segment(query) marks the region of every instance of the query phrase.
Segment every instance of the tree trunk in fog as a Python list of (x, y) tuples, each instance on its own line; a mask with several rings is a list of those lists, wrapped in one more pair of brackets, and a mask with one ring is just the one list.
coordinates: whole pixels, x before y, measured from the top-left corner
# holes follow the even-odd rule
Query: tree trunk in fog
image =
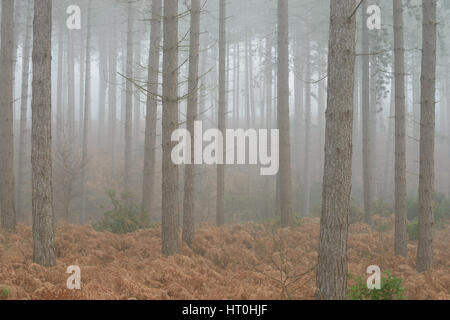
[(310, 45), (309, 35), (307, 35), (306, 44), (306, 74), (305, 93), (305, 142), (304, 149), (305, 153), (304, 172), (304, 193), (303, 212), (303, 216), (308, 216), (310, 213), (310, 184), (311, 174), (310, 170), (311, 148), (311, 84), (310, 80), (311, 76)]
[(355, 51), (356, 31), (356, 16), (349, 18), (355, 5), (355, 0), (343, 0), (339, 1), (331, 1), (328, 72), (328, 90), (326, 118), (325, 159), (323, 183), (322, 205), (316, 286), (317, 284), (316, 298), (328, 300), (333, 299), (346, 299), (347, 293), (347, 245), (351, 189), (352, 161), (352, 132), (353, 120)]
[(233, 47), (233, 115), (232, 128), (236, 129), (238, 127), (239, 119), (239, 111), (238, 107), (239, 103), (239, 92), (237, 88), (237, 83), (238, 83), (237, 79), (239, 78), (238, 55), (238, 44), (236, 43)]
[(362, 20), (361, 26), (362, 50), (363, 55), (362, 58), (362, 89), (361, 98), (362, 120), (362, 130), (363, 140), (362, 144), (363, 150), (363, 182), (364, 204), (364, 210), (365, 220), (368, 224), (372, 225), (372, 175), (371, 168), (372, 170), (371, 137), (371, 128), (370, 89), (370, 83), (369, 50), (370, 50), (368, 29), (365, 22), (368, 5), (367, 1), (364, 1), (361, 8)]
[(391, 80), (390, 97), (389, 115), (387, 120), (388, 124), (388, 128), (386, 138), (386, 147), (384, 163), (383, 179), (384, 186), (383, 187), (384, 191), (383, 196), (386, 201), (391, 201), (392, 195), (392, 188), (390, 188), (391, 184), (392, 184), (391, 165), (396, 160), (393, 160), (391, 155), (394, 154), (393, 149), (393, 141), (395, 138), (394, 128), (395, 114), (395, 82), (394, 79)]
[(34, 246), (33, 255), (33, 262), (48, 267), (56, 265), (56, 258), (54, 242), (54, 217), (52, 203), (52, 156), (51, 119), (51, 46), (52, 14), (52, 0), (34, 0), (33, 40), (32, 63), (33, 67), (32, 96), (32, 152), (31, 156), (32, 170), (32, 191), (33, 239)]
[(14, 55), (14, 0), (2, 0), (1, 35), (0, 68), (0, 74), (2, 78), (0, 85), (0, 188), (1, 220), (2, 231), (10, 232), (15, 232), (16, 223), (15, 202), (14, 160), (13, 113), (13, 103)]
[(80, 32), (80, 53), (79, 72), (80, 76), (79, 81), (79, 116), (78, 131), (78, 135), (81, 141), (83, 135), (84, 103), (85, 96), (84, 92), (85, 68), (85, 45), (84, 41), (83, 32)]
[(161, 22), (162, 0), (152, 0), (152, 9), (149, 56), (148, 69), (148, 89), (146, 107), (145, 147), (143, 181), (142, 209), (141, 213), (144, 220), (151, 221), (152, 215), (152, 207), (154, 203), (155, 178), (156, 144), (157, 114), (158, 100), (157, 102), (158, 86), (158, 75), (160, 60)]
[(234, 115), (234, 128), (239, 128), (240, 124), (240, 100), (241, 96), (240, 87), (240, 47), (239, 43), (235, 43), (235, 63), (234, 67), (235, 81), (234, 80), (235, 88), (234, 92), (235, 96)]
[(20, 114), (20, 135), (19, 139), (18, 170), (17, 183), (18, 185), (16, 199), (17, 203), (16, 208), (17, 219), (23, 221), (24, 217), (24, 196), (26, 180), (25, 179), (25, 169), (29, 160), (26, 158), (27, 144), (29, 137), (29, 132), (27, 128), (27, 124), (29, 93), (30, 62), (32, 24), (33, 18), (33, 2), (28, 2), (27, 15), (27, 23), (23, 48), (22, 59), (22, 80), (21, 91)]
[[(449, 164), (450, 162), (450, 93), (448, 90), (450, 90), (450, 82), (447, 76), (447, 94), (446, 93), (447, 101), (447, 145), (448, 156), (447, 158)], [(449, 169), (448, 184), (448, 197), (450, 200), (450, 171)]]
[(278, 109), (277, 107), (278, 115), (277, 116), (280, 140), (279, 144), (280, 168), (280, 178), (279, 176), (280, 188), (279, 192), (281, 223), (281, 227), (287, 227), (291, 225), (293, 216), (292, 205), (291, 159), (290, 154), (290, 139), (289, 106), (289, 39), (288, 6), (288, 0), (278, 0), (278, 80), (277, 84), (278, 92)]
[(248, 42), (248, 59), (249, 73), (248, 77), (249, 85), (249, 98), (250, 104), (251, 120), (251, 124), (252, 128), (256, 128), (256, 117), (254, 91), (254, 80), (253, 71), (254, 73), (253, 66), (254, 68), (253, 61), (253, 46), (252, 39), (251, 28), (249, 28), (250, 32), (249, 36), (247, 40)]
[(273, 101), (272, 103), (273, 97), (272, 99), (273, 78), (272, 51), (272, 45), (271, 41), (269, 37), (267, 37), (266, 40), (265, 74), (266, 86), (266, 128), (268, 129), (272, 128), (272, 109)]
[(295, 164), (293, 169), (295, 180), (299, 185), (304, 180), (302, 175), (304, 168), (302, 168), (306, 154), (305, 155), (301, 147), (304, 146), (304, 131), (305, 127), (304, 116), (304, 85), (303, 80), (299, 77), (303, 77), (304, 68), (303, 53), (302, 55), (303, 45), (300, 31), (296, 31), (295, 48), (294, 69), (296, 74), (294, 80), (294, 122), (295, 126), (294, 131), (294, 143), (296, 147), (293, 150), (293, 159), (295, 159)]
[(187, 129), (191, 135), (191, 164), (185, 166), (184, 202), (183, 207), (183, 225), (182, 240), (190, 246), (194, 237), (194, 200), (195, 192), (194, 188), (195, 184), (194, 146), (194, 122), (197, 118), (198, 98), (198, 87), (199, 48), (200, 26), (200, 0), (191, 0), (191, 12), (189, 58), (188, 100), (187, 111)]
[[(250, 80), (250, 55), (248, 30), (246, 30), (245, 39), (245, 70), (245, 124), (246, 122), (245, 128), (250, 130), (251, 124), (251, 117), (250, 115), (251, 109)], [(247, 195), (248, 203), (250, 203), (250, 196), (251, 190), (250, 183), (250, 170), (247, 170), (246, 175), (247, 173)], [(249, 146), (246, 149), (246, 159), (249, 159)]]
[[(225, 133), (226, 121), (226, 72), (225, 68), (226, 42), (226, 0), (220, 0), (220, 11), (219, 34), (219, 99), (218, 122), (218, 129), (223, 135), (223, 146), (226, 146), (226, 137)], [(222, 226), (224, 223), (224, 203), (225, 181), (225, 164), (217, 164), (217, 185), (216, 222), (217, 226)], [(225, 163), (226, 155), (225, 149), (224, 147), (222, 156)]]
[(178, 204), (178, 196), (179, 192), (178, 179), (178, 166), (173, 163), (171, 157), (171, 153), (177, 142), (171, 142), (171, 135), (178, 127), (178, 19), (178, 0), (164, 0), (163, 49), (163, 101), (162, 134), (163, 162), (162, 181), (162, 253), (167, 256), (174, 254), (179, 251), (178, 236), (179, 223)]
[[(325, 79), (319, 82), (318, 87), (318, 118), (319, 140), (319, 161), (323, 164), (324, 152), (323, 148), (324, 144), (324, 140), (325, 130), (324, 126), (325, 118), (325, 96), (326, 92), (325, 83)], [(319, 171), (319, 177), (323, 177), (323, 167), (320, 163)], [(323, 75), (327, 71), (320, 67), (319, 68), (319, 75)], [(354, 91), (357, 91), (356, 87)], [(355, 86), (357, 85), (355, 82)]]
[(106, 44), (105, 37), (101, 36), (99, 38), (99, 83), (98, 118), (98, 129), (97, 144), (99, 148), (103, 146), (103, 138), (105, 134), (104, 130), (105, 124), (105, 111), (106, 105), (105, 105), (107, 85), (108, 73), (108, 69), (106, 49)]
[(372, 219), (373, 211), (373, 205), (376, 199), (378, 199), (378, 186), (379, 174), (373, 174), (378, 172), (377, 167), (378, 163), (377, 158), (377, 147), (376, 143), (377, 137), (377, 124), (378, 120), (377, 101), (377, 74), (379, 66), (377, 65), (377, 61), (375, 55), (371, 55), (370, 68), (370, 112), (369, 110), (370, 117), (370, 132), (369, 136), (370, 146), (369, 145), (371, 159), (369, 173), (370, 171), (370, 181), (369, 179), (371, 193), (370, 197), (372, 205), (371, 203), (370, 221), (373, 222), (373, 217)]
[(433, 246), (432, 231), (433, 219), (434, 191), (434, 157), (435, 135), (435, 109), (436, 65), (436, 0), (423, 0), (423, 30), (421, 84), (421, 118), (420, 141), (420, 165), (419, 188), (419, 215), (418, 230), (417, 271), (422, 272), (431, 269), (433, 265)]
[(406, 143), (405, 138), (406, 134), (405, 123), (405, 92), (404, 49), (403, 22), (403, 15), (402, 0), (393, 0), (394, 20), (395, 73), (395, 255), (406, 256), (407, 252), (406, 214)]
[(124, 179), (123, 188), (125, 194), (130, 195), (131, 189), (131, 172), (130, 174), (132, 163), (132, 130), (133, 98), (133, 87), (132, 83), (133, 75), (133, 26), (134, 16), (131, 1), (128, 5), (127, 36), (126, 75), (126, 90), (125, 113), (125, 128), (124, 141), (125, 145), (124, 152)]
[(109, 136), (109, 148), (111, 159), (111, 173), (113, 178), (115, 175), (115, 161), (116, 153), (115, 155), (116, 145), (116, 136), (117, 114), (117, 56), (118, 52), (116, 44), (116, 28), (115, 26), (116, 20), (114, 16), (114, 24), (112, 28), (112, 37), (109, 44), (110, 49), (109, 52), (109, 81), (108, 102), (109, 114), (108, 112), (109, 120), (109, 130), (108, 128)]
[[(133, 137), (135, 148), (138, 149), (140, 137), (140, 132), (141, 110), (141, 98), (140, 91), (138, 88), (134, 93), (134, 100), (133, 123)], [(140, 84), (141, 78), (141, 47), (140, 34), (138, 33), (137, 41), (136, 46), (135, 60), (136, 70), (133, 75), (135, 80)], [(137, 151), (134, 154), (135, 158), (137, 155)]]
[(70, 146), (70, 150), (73, 151), (75, 140), (75, 78), (75, 64), (73, 52), (73, 31), (69, 29), (67, 41), (68, 43), (67, 53), (67, 57), (68, 89), (68, 102), (67, 107), (68, 111), (67, 122), (67, 133), (68, 141)]
[(88, 9), (87, 31), (86, 50), (86, 68), (85, 72), (84, 113), (82, 143), (82, 176), (81, 180), (82, 194), (82, 207), (80, 223), (83, 224), (85, 223), (86, 215), (87, 197), (86, 178), (87, 173), (88, 151), (88, 146), (90, 118), (90, 105), (91, 85), (90, 87), (91, 79), (91, 15), (92, 5), (91, 0), (89, 0)]
[(62, 143), (62, 134), (64, 118), (63, 109), (63, 101), (64, 69), (64, 36), (63, 31), (64, 29), (60, 26), (58, 31), (58, 45), (57, 68), (57, 86), (56, 91), (57, 89), (56, 96), (56, 137), (55, 141), (58, 146)]

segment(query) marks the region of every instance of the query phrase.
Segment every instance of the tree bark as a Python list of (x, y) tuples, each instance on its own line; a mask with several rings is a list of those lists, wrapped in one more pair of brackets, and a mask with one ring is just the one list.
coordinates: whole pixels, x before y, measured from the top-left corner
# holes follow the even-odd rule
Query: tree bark
[(280, 188), (279, 192), (280, 202), (281, 228), (291, 226), (293, 216), (292, 205), (292, 192), (291, 169), (290, 144), (289, 102), (289, 35), (288, 0), (278, 0), (278, 79), (277, 83), (278, 93), (278, 115), (277, 119), (278, 123), (280, 140), (279, 146), (280, 166), (279, 178)]
[(67, 60), (68, 88), (68, 103), (67, 105), (68, 109), (67, 134), (70, 147), (72, 152), (74, 148), (75, 138), (75, 64), (73, 50), (73, 31), (69, 29), (67, 41), (68, 42), (67, 55)]
[(144, 161), (143, 184), (142, 207), (141, 213), (144, 220), (151, 221), (152, 215), (152, 209), (154, 202), (155, 179), (156, 143), (157, 115), (157, 110), (158, 104), (157, 100), (158, 88), (158, 75), (160, 60), (161, 22), (162, 0), (152, 0), (152, 13), (150, 39), (150, 47), (148, 67), (148, 89), (146, 107), (145, 147)]
[(24, 207), (25, 177), (25, 171), (28, 161), (26, 157), (27, 149), (27, 141), (29, 144), (29, 132), (27, 126), (28, 107), (29, 95), (30, 63), (32, 23), (33, 17), (33, 2), (28, 2), (27, 15), (27, 23), (23, 48), (22, 53), (22, 80), (21, 91), (20, 114), (20, 129), (18, 163), (19, 164), (17, 180), (18, 185), (16, 199), (16, 207), (17, 219), (20, 221), (24, 219)]
[(99, 36), (99, 65), (98, 63), (99, 70), (99, 81), (98, 120), (97, 144), (99, 148), (103, 148), (103, 138), (105, 134), (104, 130), (105, 126), (106, 93), (107, 89), (108, 69), (108, 63), (106, 49), (106, 38)]
[(88, 144), (90, 128), (90, 110), (91, 80), (91, 20), (92, 0), (89, 0), (88, 5), (87, 33), (86, 48), (85, 74), (84, 107), (84, 113), (82, 143), (82, 176), (81, 180), (82, 192), (82, 208), (80, 220), (80, 224), (84, 224), (86, 220), (87, 200), (86, 179), (87, 173), (88, 151)]
[(31, 156), (32, 170), (32, 189), (33, 241), (34, 245), (33, 256), (33, 262), (48, 267), (56, 265), (56, 258), (54, 242), (54, 216), (52, 204), (52, 157), (51, 118), (51, 42), (52, 20), (52, 0), (34, 0), (33, 40), (32, 63), (33, 67), (32, 96), (32, 152)]
[(131, 189), (131, 177), (132, 155), (132, 131), (133, 99), (133, 89), (132, 85), (133, 73), (133, 26), (134, 17), (132, 3), (128, 2), (127, 37), (126, 74), (126, 87), (125, 110), (125, 124), (124, 141), (125, 145), (124, 152), (124, 176), (123, 189), (125, 194), (130, 195)]
[[(447, 147), (448, 156), (447, 159), (449, 164), (450, 162), (450, 92), (448, 91), (446, 97), (447, 101)], [(448, 181), (448, 197), (450, 200), (450, 172), (449, 170)], [(448, 78), (447, 79), (447, 90), (448, 90), (450, 90), (450, 82)]]
[(368, 6), (367, 1), (364, 1), (361, 8), (362, 20), (361, 27), (362, 49), (363, 56), (362, 57), (362, 89), (361, 98), (362, 120), (362, 130), (363, 140), (362, 144), (363, 150), (363, 182), (364, 204), (365, 223), (372, 224), (372, 175), (371, 135), (372, 132), (371, 127), (370, 90), (370, 69), (369, 64), (370, 58), (369, 53), (370, 47), (368, 29), (366, 25), (366, 14)]
[(328, 70), (328, 91), (326, 116), (325, 159), (323, 183), (322, 206), (320, 229), (319, 251), (316, 283), (317, 287), (316, 298), (326, 300), (341, 300), (346, 299), (347, 289), (347, 246), (351, 189), (352, 161), (352, 129), (353, 125), (354, 81), (356, 29), (356, 16), (349, 18), (356, 4), (354, 0), (343, 0), (339, 1), (331, 1)]
[(114, 16), (114, 25), (112, 29), (112, 38), (109, 44), (110, 49), (109, 52), (109, 83), (108, 100), (109, 114), (108, 112), (109, 121), (109, 148), (111, 159), (111, 174), (113, 178), (115, 176), (116, 144), (116, 136), (117, 114), (117, 56), (118, 52), (116, 44), (116, 29), (115, 25), (116, 19)]
[(266, 91), (266, 128), (269, 129), (273, 127), (272, 118), (272, 113), (273, 99), (272, 95), (273, 81), (273, 73), (272, 52), (272, 48), (273, 48), (271, 40), (268, 36), (266, 39), (266, 54), (265, 69)]
[(1, 215), (1, 226), (3, 231), (8, 232), (15, 232), (16, 224), (15, 201), (14, 159), (13, 112), (13, 89), (15, 49), (14, 36), (14, 0), (2, 0), (1, 34), (0, 69), (0, 73), (2, 80), (0, 87), (0, 146), (1, 150), (0, 155), (0, 193)]
[(303, 212), (303, 216), (309, 216), (310, 212), (310, 186), (311, 174), (310, 170), (311, 148), (311, 84), (309, 79), (311, 78), (310, 43), (309, 35), (307, 35), (306, 44), (306, 77), (307, 81), (305, 85), (305, 140), (304, 149), (305, 153), (304, 170), (304, 193)]
[(405, 89), (404, 52), (403, 15), (402, 0), (393, 0), (394, 20), (395, 73), (395, 254), (406, 257), (407, 253), (406, 213), (406, 143), (405, 139), (406, 134), (405, 121)]
[(420, 142), (419, 206), (418, 239), (418, 246), (416, 266), (418, 272), (422, 272), (431, 269), (433, 265), (433, 242), (432, 233), (433, 217), (434, 195), (434, 164), (435, 130), (435, 101), (436, 79), (436, 0), (423, 0), (423, 31), (422, 54), (421, 87), (421, 117)]
[(64, 94), (63, 90), (64, 80), (64, 38), (63, 29), (61, 25), (57, 28), (58, 36), (58, 45), (57, 68), (57, 72), (56, 105), (56, 142), (58, 149), (62, 141), (62, 132), (64, 124), (63, 98)]
[[(226, 6), (226, 0), (220, 0), (220, 11), (219, 34), (219, 99), (218, 122), (218, 129), (223, 135), (223, 146), (226, 146), (226, 137), (225, 133), (226, 121), (226, 65)], [(224, 164), (217, 164), (217, 185), (216, 222), (217, 226), (222, 226), (224, 223), (224, 203), (225, 181), (225, 168)], [(226, 159), (225, 148), (223, 149), (223, 159)]]
[[(140, 137), (141, 133), (140, 134), (141, 118), (141, 97), (140, 90), (136, 90), (134, 93), (134, 99), (133, 122), (133, 137), (135, 148), (138, 149)], [(141, 81), (141, 46), (140, 35), (141, 34), (137, 33), (137, 40), (135, 46), (135, 60), (137, 60), (133, 63), (137, 66), (133, 74), (135, 81)], [(135, 152), (134, 156), (137, 157), (137, 153)]]
[(194, 122), (197, 118), (198, 98), (198, 88), (199, 76), (198, 72), (199, 64), (199, 48), (200, 26), (200, 0), (191, 0), (191, 9), (189, 59), (188, 99), (187, 112), (187, 129), (191, 135), (191, 164), (186, 165), (185, 169), (183, 217), (183, 225), (182, 238), (185, 243), (191, 246), (194, 236), (194, 231), (195, 227), (194, 220), (194, 212), (195, 204), (194, 200), (195, 192), (195, 176), (194, 153)]
[(177, 143), (171, 141), (171, 135), (178, 127), (178, 24), (178, 0), (164, 0), (164, 15), (163, 32), (164, 36), (163, 51), (163, 106), (162, 129), (163, 166), (162, 189), (162, 253), (167, 256), (174, 254), (179, 250), (178, 238), (179, 220), (178, 207), (179, 209), (178, 198), (179, 193), (178, 178), (178, 166), (173, 163), (171, 157), (171, 152)]
[[(300, 30), (296, 31), (295, 48), (294, 68), (296, 75), (294, 79), (294, 106), (295, 110), (294, 115), (294, 141), (295, 147), (293, 150), (293, 159), (295, 159), (295, 164), (293, 169), (296, 182), (301, 185), (304, 180), (303, 175), (306, 155), (302, 150), (302, 145), (304, 150), (305, 125), (304, 112), (304, 93), (305, 87), (301, 77), (303, 77), (304, 68), (302, 40)], [(304, 208), (300, 209), (304, 211)], [(304, 196), (302, 200), (304, 201)]]

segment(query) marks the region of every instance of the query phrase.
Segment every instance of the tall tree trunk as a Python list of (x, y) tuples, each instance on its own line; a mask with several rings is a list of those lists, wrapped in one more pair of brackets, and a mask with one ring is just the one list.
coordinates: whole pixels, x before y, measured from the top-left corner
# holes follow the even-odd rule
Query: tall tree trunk
[(33, 241), (34, 245), (33, 256), (33, 262), (48, 267), (56, 265), (56, 255), (54, 243), (54, 216), (52, 204), (52, 157), (51, 118), (51, 42), (52, 20), (52, 0), (34, 0), (33, 40), (32, 64), (33, 68), (32, 95), (32, 151), (31, 155), (32, 171), (32, 191)]
[(83, 32), (80, 32), (80, 53), (79, 72), (80, 76), (79, 81), (79, 114), (78, 131), (78, 135), (80, 138), (80, 143), (83, 135), (84, 113), (84, 103), (85, 95), (84, 91), (85, 83), (84, 85), (85, 77), (85, 53), (86, 53), (84, 45), (85, 45)]
[[(219, 99), (218, 122), (218, 129), (223, 135), (223, 146), (226, 146), (226, 137), (225, 133), (226, 121), (226, 65), (226, 0), (220, 0), (220, 11), (219, 34)], [(222, 226), (224, 223), (224, 203), (225, 181), (225, 164), (217, 164), (217, 185), (216, 222), (217, 226)], [(225, 149), (224, 147), (222, 155), (224, 160), (226, 159)]]
[(436, 72), (436, 0), (423, 0), (423, 30), (421, 84), (421, 118), (420, 141), (420, 165), (419, 188), (419, 213), (418, 232), (417, 271), (422, 272), (431, 269), (433, 265), (433, 240), (432, 235), (434, 196), (434, 164), (435, 130), (435, 104)]
[(395, 254), (406, 257), (407, 253), (406, 213), (406, 143), (405, 139), (406, 134), (405, 121), (405, 92), (404, 49), (403, 22), (403, 15), (402, 0), (393, 0), (394, 20), (395, 74)]
[(310, 43), (309, 36), (307, 36), (306, 43), (306, 54), (307, 58), (306, 65), (306, 77), (307, 81), (305, 85), (305, 142), (304, 149), (305, 153), (304, 172), (304, 184), (305, 188), (304, 191), (303, 214), (304, 216), (308, 216), (310, 213), (310, 184), (311, 174), (310, 170), (311, 148), (311, 84), (309, 79), (311, 78)]
[[(325, 121), (325, 98), (326, 91), (325, 84), (325, 80), (321, 80), (318, 85), (318, 118), (319, 140), (319, 158), (320, 163), (323, 163), (324, 155), (324, 151), (323, 151), (325, 131), (324, 125)], [(320, 166), (319, 177), (323, 177), (323, 168), (324, 167)], [(325, 73), (322, 68), (319, 68), (319, 73), (321, 76)], [(356, 93), (357, 91), (356, 87), (355, 89)], [(354, 84), (357, 86), (357, 83)]]
[(59, 148), (62, 141), (62, 132), (64, 124), (63, 97), (64, 73), (64, 33), (63, 35), (64, 28), (60, 25), (58, 29), (58, 45), (57, 68), (57, 74), (56, 111), (56, 137), (55, 142)]
[(371, 125), (370, 92), (370, 80), (369, 53), (370, 47), (368, 29), (365, 22), (366, 20), (366, 14), (368, 6), (367, 1), (364, 1), (361, 8), (362, 20), (361, 26), (362, 50), (363, 55), (362, 58), (362, 91), (361, 98), (362, 120), (362, 127), (363, 141), (362, 145), (363, 149), (363, 182), (364, 204), (364, 210), (365, 220), (368, 224), (372, 225), (372, 175), (371, 168), (372, 170), (371, 145)]
[(1, 35), (0, 68), (0, 73), (2, 80), (0, 87), (0, 150), (0, 188), (1, 220), (2, 231), (10, 232), (15, 232), (16, 224), (15, 201), (14, 161), (13, 113), (13, 100), (14, 58), (14, 0), (2, 0)]
[(277, 106), (278, 115), (277, 119), (278, 123), (280, 141), (279, 146), (280, 166), (279, 179), (280, 185), (279, 195), (280, 203), (281, 227), (287, 227), (291, 225), (293, 216), (292, 203), (291, 161), (290, 152), (290, 133), (289, 110), (289, 37), (288, 0), (278, 0), (278, 79), (277, 83), (278, 93), (277, 97), (278, 101), (278, 108)]
[(157, 101), (158, 87), (158, 75), (160, 60), (161, 25), (162, 0), (152, 0), (152, 15), (151, 21), (150, 46), (148, 68), (148, 89), (146, 107), (145, 147), (143, 181), (142, 208), (141, 212), (144, 219), (150, 222), (152, 217), (152, 207), (154, 203), (155, 178), (156, 144), (157, 114), (158, 103)]
[(269, 37), (267, 37), (266, 42), (266, 54), (265, 69), (266, 91), (266, 126), (268, 129), (272, 128), (272, 112), (273, 100), (272, 96), (273, 80), (273, 76), (272, 53), (272, 45), (271, 41)]
[(16, 199), (17, 203), (16, 208), (17, 219), (20, 221), (24, 219), (24, 206), (25, 180), (25, 169), (29, 160), (26, 158), (27, 144), (29, 137), (29, 132), (27, 128), (28, 105), (29, 97), (30, 62), (32, 24), (33, 16), (33, 2), (28, 2), (27, 15), (27, 23), (23, 48), (22, 53), (22, 77), (21, 92), (20, 115), (20, 129), (18, 163), (19, 164), (17, 180), (18, 185)]
[(73, 50), (73, 35), (74, 31), (70, 30), (69, 29), (67, 41), (68, 42), (67, 53), (67, 64), (68, 84), (67, 88), (68, 92), (68, 111), (67, 132), (68, 140), (71, 151), (73, 151), (73, 146), (75, 142), (75, 64)]
[(132, 3), (129, 1), (127, 17), (128, 15), (127, 30), (127, 44), (126, 67), (126, 90), (125, 113), (125, 128), (124, 141), (125, 145), (124, 152), (124, 178), (123, 189), (125, 194), (129, 195), (131, 191), (131, 177), (132, 155), (132, 135), (133, 93), (132, 78), (133, 80), (133, 25), (134, 17)]
[(233, 128), (238, 128), (239, 124), (238, 125), (239, 119), (238, 120), (239, 115), (239, 91), (238, 87), (240, 68), (238, 63), (239, 59), (239, 46), (237, 42), (234, 46), (233, 65), (233, 119), (232, 124), (233, 122)]
[[(447, 86), (446, 84), (447, 89), (447, 93), (446, 97), (447, 101), (447, 148), (448, 156), (447, 159), (449, 164), (450, 162), (450, 91), (449, 93), (450, 87), (450, 82), (448, 78), (446, 80)], [(450, 172), (449, 170), (448, 181), (448, 197), (450, 200)]]
[(325, 300), (346, 299), (347, 289), (347, 246), (351, 189), (352, 161), (352, 129), (353, 125), (354, 81), (356, 29), (356, 16), (349, 17), (356, 4), (354, 0), (342, 0), (340, 1), (331, 1), (328, 70), (328, 91), (326, 116), (325, 159), (323, 185), (318, 264), (316, 284), (317, 285), (316, 298)]
[(106, 42), (104, 37), (99, 37), (99, 65), (98, 63), (99, 71), (99, 83), (98, 118), (98, 125), (97, 144), (99, 148), (103, 148), (103, 138), (105, 134), (104, 130), (105, 124), (105, 110), (106, 106), (105, 102), (106, 100), (106, 96), (108, 73), (108, 63), (106, 51)]
[[(133, 134), (133, 138), (136, 151), (139, 145), (140, 136), (141, 114), (141, 97), (140, 90), (136, 90), (134, 93), (134, 100), (133, 129), (134, 133)], [(137, 33), (137, 39), (135, 56), (135, 60), (136, 70), (133, 75), (136, 81), (141, 81), (141, 44), (140, 35), (141, 34)], [(137, 151), (134, 154), (135, 158), (137, 155)]]
[(116, 44), (116, 29), (115, 25), (116, 19), (114, 16), (114, 24), (112, 30), (112, 37), (109, 44), (110, 48), (109, 53), (109, 87), (108, 96), (109, 114), (108, 112), (109, 120), (109, 147), (111, 158), (111, 173), (114, 178), (115, 174), (116, 146), (116, 141), (117, 111), (117, 56), (118, 52)]
[(191, 135), (191, 164), (185, 166), (185, 174), (183, 216), (183, 225), (182, 240), (190, 246), (194, 237), (194, 230), (195, 226), (194, 221), (195, 172), (194, 157), (194, 122), (197, 118), (198, 98), (198, 87), (199, 77), (198, 73), (199, 63), (199, 48), (200, 26), (200, 13), (201, 9), (200, 4), (200, 0), (192, 0), (191, 3), (190, 40), (189, 53), (189, 68), (188, 91), (189, 95), (188, 99), (187, 114), (187, 129)]
[(178, 127), (178, 24), (178, 0), (164, 0), (164, 17), (163, 32), (164, 36), (163, 47), (163, 106), (162, 129), (163, 166), (162, 189), (162, 253), (167, 256), (174, 254), (179, 251), (178, 236), (179, 223), (178, 202), (179, 189), (178, 182), (178, 166), (173, 163), (171, 157), (171, 152), (177, 143), (171, 141), (171, 135)]
[[(245, 39), (245, 97), (245, 121), (246, 123), (245, 128), (250, 130), (251, 124), (251, 99), (250, 88), (251, 84), (250, 77), (250, 65), (251, 61), (250, 58), (249, 39), (248, 30), (246, 30)], [(250, 181), (250, 170), (247, 170), (247, 195), (248, 203), (250, 203), (251, 190)], [(249, 159), (249, 146), (246, 149), (246, 159)]]
[[(369, 179), (371, 193), (370, 197), (372, 205), (371, 206), (371, 210), (373, 210), (373, 204), (376, 199), (378, 199), (378, 183), (379, 175), (374, 175), (374, 172), (378, 172), (377, 169), (378, 162), (377, 159), (377, 124), (378, 120), (377, 101), (377, 77), (378, 67), (376, 59), (374, 55), (371, 55), (370, 68), (370, 109), (369, 114), (370, 120), (370, 132), (369, 136), (370, 146), (369, 145), (371, 159), (370, 164), (369, 173), (370, 171), (370, 181)], [(373, 212), (369, 212), (371, 216), (369, 220), (373, 222), (372, 216)]]
[(251, 120), (251, 124), (252, 128), (256, 128), (256, 116), (254, 91), (253, 60), (253, 46), (251, 28), (249, 28), (248, 45), (248, 53), (249, 79), (248, 77), (249, 85), (249, 98), (250, 104)]
[(384, 191), (383, 196), (386, 202), (391, 200), (392, 189), (390, 187), (392, 183), (392, 175), (391, 164), (395, 162), (391, 156), (391, 154), (394, 154), (393, 149), (393, 141), (395, 138), (394, 128), (395, 116), (395, 82), (393, 78), (391, 82), (390, 94), (390, 98), (389, 115), (387, 119), (387, 123), (388, 129), (386, 135), (386, 144), (384, 164), (383, 175), (383, 189)]
[(296, 31), (295, 48), (294, 68), (296, 75), (294, 79), (294, 122), (295, 126), (294, 131), (294, 140), (295, 148), (293, 149), (295, 164), (293, 168), (295, 179), (299, 185), (304, 180), (302, 174), (306, 154), (302, 153), (302, 146), (304, 146), (304, 105), (304, 85), (303, 80), (299, 77), (303, 77), (304, 67), (304, 63), (302, 51), (302, 42), (300, 30)]
[(88, 151), (88, 147), (90, 119), (90, 110), (91, 80), (91, 20), (92, 0), (89, 0), (88, 5), (87, 33), (86, 48), (86, 59), (85, 64), (86, 68), (85, 73), (85, 87), (84, 94), (85, 92), (84, 103), (84, 113), (82, 143), (82, 176), (81, 180), (82, 192), (82, 208), (80, 220), (80, 224), (84, 224), (86, 220), (87, 194), (86, 179), (87, 173)]

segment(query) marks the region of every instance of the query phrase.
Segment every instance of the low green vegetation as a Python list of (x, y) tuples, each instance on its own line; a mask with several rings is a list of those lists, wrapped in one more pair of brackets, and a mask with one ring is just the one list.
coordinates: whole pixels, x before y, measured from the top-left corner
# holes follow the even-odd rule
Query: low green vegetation
[(112, 209), (105, 212), (103, 218), (92, 226), (97, 231), (108, 231), (117, 234), (123, 234), (150, 227), (148, 223), (143, 222), (144, 218), (140, 217), (140, 211), (137, 205), (133, 201), (133, 199), (125, 194), (117, 195), (115, 191), (109, 190), (107, 193), (113, 207)]
[(386, 276), (381, 279), (381, 289), (368, 289), (366, 281), (361, 277), (356, 278), (356, 284), (350, 287), (349, 291), (348, 296), (350, 300), (402, 300), (406, 299), (405, 294), (406, 289), (402, 287), (402, 279), (393, 275), (390, 271), (385, 271)]
[(0, 298), (6, 298), (10, 295), (11, 291), (11, 289), (9, 287), (2, 285), (0, 287)]

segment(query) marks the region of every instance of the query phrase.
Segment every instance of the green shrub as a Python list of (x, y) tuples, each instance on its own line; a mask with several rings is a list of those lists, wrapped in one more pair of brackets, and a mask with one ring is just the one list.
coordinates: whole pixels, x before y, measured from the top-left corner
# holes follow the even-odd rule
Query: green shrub
[(405, 299), (404, 292), (405, 294), (405, 290), (402, 286), (402, 279), (392, 275), (390, 271), (386, 271), (386, 277), (382, 277), (381, 282), (381, 289), (368, 289), (367, 286), (366, 281), (361, 277), (356, 278), (356, 284), (351, 287), (348, 295), (350, 300), (401, 300)]
[(92, 226), (97, 231), (109, 231), (116, 234), (120, 234), (129, 233), (147, 227), (140, 219), (138, 207), (134, 204), (130, 196), (121, 193), (120, 200), (117, 196), (115, 191), (110, 190), (106, 192), (113, 206), (113, 209), (104, 213), (104, 217)]
[(417, 240), (418, 232), (418, 219), (416, 216), (416, 218), (407, 224), (407, 231), (409, 239), (410, 240)]
[(0, 286), (0, 298), (6, 298), (10, 295), (11, 291), (11, 289), (6, 286)]

